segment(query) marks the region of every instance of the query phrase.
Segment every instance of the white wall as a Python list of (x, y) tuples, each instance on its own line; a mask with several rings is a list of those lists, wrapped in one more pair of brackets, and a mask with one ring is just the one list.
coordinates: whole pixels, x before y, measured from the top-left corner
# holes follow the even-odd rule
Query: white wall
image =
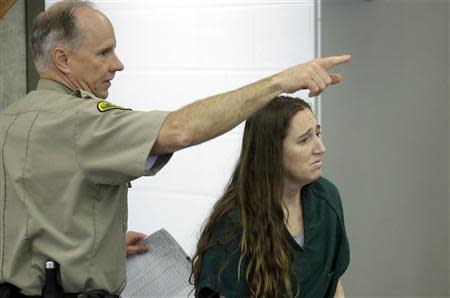
[[(138, 110), (149, 110), (153, 109), (174, 110), (196, 100), (247, 84), (298, 63), (314, 58), (314, 27), (315, 21), (314, 0), (283, 1), (249, 0), (146, 1), (142, 0), (111, 1), (95, 1), (98, 8), (108, 16), (114, 25), (118, 43), (117, 53), (125, 65), (125, 71), (117, 74), (110, 92), (109, 101)], [(193, 252), (200, 227), (215, 200), (219, 197), (231, 173), (239, 152), (243, 125), (214, 140), (176, 153), (169, 164), (154, 177), (140, 179), (134, 183), (129, 195), (129, 228), (148, 233), (164, 227), (178, 240), (188, 253)]]

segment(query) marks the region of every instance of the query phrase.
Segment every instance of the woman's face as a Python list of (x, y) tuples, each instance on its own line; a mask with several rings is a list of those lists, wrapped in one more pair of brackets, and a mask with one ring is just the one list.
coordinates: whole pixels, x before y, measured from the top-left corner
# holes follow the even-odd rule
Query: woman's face
[(310, 183), (319, 178), (321, 174), (322, 158), (326, 150), (320, 137), (320, 126), (317, 122), (313, 113), (307, 108), (296, 113), (291, 120), (287, 133), (282, 145), (284, 181), (285, 185), (288, 183), (302, 186)]

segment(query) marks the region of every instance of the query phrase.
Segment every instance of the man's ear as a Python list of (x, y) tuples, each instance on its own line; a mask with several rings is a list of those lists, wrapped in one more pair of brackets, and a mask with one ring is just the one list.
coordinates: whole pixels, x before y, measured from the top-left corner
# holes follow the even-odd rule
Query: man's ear
[(70, 69), (68, 61), (69, 60), (69, 56), (71, 53), (66, 49), (61, 47), (57, 47), (52, 50), (51, 55), (51, 56), (53, 63), (57, 69), (64, 73), (70, 73)]

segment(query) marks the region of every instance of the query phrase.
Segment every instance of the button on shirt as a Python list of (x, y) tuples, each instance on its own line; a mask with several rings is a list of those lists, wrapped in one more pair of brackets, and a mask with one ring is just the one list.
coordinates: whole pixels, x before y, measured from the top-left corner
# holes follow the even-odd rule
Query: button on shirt
[[(330, 298), (334, 297), (338, 281), (349, 265), (349, 246), (345, 230), (343, 213), (340, 196), (335, 186), (324, 178), (320, 178), (311, 184), (303, 187), (302, 192), (304, 223), (304, 244), (301, 248), (286, 229), (286, 236), (291, 246), (293, 254), (292, 267), (296, 277), (294, 284), (298, 287), (301, 298)], [(223, 245), (223, 240), (230, 239), (229, 235), (240, 228), (238, 211), (232, 211), (223, 221), (219, 228), (213, 233), (211, 245), (204, 256), (197, 293), (197, 297), (207, 297), (211, 294), (210, 289), (228, 298), (234, 297), (238, 298), (252, 296), (245, 278), (248, 258), (244, 258), (240, 273), (240, 280), (238, 280), (238, 267), (240, 255), (239, 247), (240, 235)]]
[(125, 236), (127, 221), (127, 194), (129, 181), (142, 176), (154, 175), (170, 159), (170, 155), (160, 156), (150, 170), (146, 170), (147, 158), (168, 113), (163, 111), (137, 112), (107, 104), (100, 106), (99, 103), (104, 101), (84, 91), (74, 92), (53, 81), (41, 80), (37, 89), (4, 110), (1, 115), (0, 218), (0, 283), (9, 282), (20, 288), (25, 295), (40, 295), (43, 283), (45, 262), (49, 259), (60, 262), (62, 279), (65, 292), (78, 292), (101, 289), (118, 294), (125, 286)]

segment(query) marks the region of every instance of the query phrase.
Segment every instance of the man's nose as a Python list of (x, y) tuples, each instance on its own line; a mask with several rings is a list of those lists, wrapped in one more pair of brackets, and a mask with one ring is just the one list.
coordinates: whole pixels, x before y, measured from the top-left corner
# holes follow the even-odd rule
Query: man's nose
[(113, 63), (112, 70), (115, 71), (122, 71), (124, 68), (124, 66), (120, 60), (114, 52)]

